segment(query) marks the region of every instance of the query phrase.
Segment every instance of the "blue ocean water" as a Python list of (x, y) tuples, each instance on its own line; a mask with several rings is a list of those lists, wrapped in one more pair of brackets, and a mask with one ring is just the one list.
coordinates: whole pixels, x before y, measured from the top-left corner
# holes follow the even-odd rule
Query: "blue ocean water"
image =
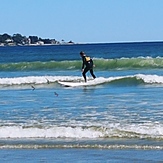
[[(0, 124), (0, 149), (13, 149), (17, 150), (30, 149), (54, 149), (60, 151), (60, 149), (84, 149), (87, 151), (94, 149), (104, 151), (103, 160), (109, 157), (104, 154), (107, 150), (115, 150), (124, 152), (127, 150), (134, 150), (161, 151), (163, 148), (163, 114), (162, 107), (163, 103), (162, 99), (163, 93), (163, 42), (143, 42), (141, 43), (121, 43), (99, 44), (66, 45), (48, 46), (30, 46), (0, 47)], [(94, 71), (97, 77), (94, 81), (88, 72), (86, 77), (93, 83), (87, 86), (73, 87), (65, 87), (57, 82), (59, 81), (76, 82), (84, 82), (83, 78), (81, 74), (81, 59), (79, 55), (79, 51), (85, 51), (85, 53), (93, 58), (95, 65)], [(163, 159), (159, 151), (160, 156), (159, 160)], [(154, 158), (152, 161), (159, 161)]]

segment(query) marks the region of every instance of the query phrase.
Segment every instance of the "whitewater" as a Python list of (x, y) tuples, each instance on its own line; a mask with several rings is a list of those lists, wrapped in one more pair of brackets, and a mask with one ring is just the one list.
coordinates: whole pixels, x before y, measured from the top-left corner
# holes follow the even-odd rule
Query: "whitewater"
[[(84, 82), (83, 78), (80, 76), (26, 76), (28, 77), (23, 77), (5, 78), (0, 78), (0, 85), (1, 87), (6, 86), (10, 86), (21, 85), (23, 88), (23, 85), (30, 85), (35, 84), (33, 85), (38, 85), (54, 84), (59, 82), (57, 81), (60, 81), (76, 83)], [(123, 76), (109, 77), (108, 78), (100, 77), (96, 78), (93, 83), (88, 85), (90, 86), (93, 85), (106, 84), (106, 83), (110, 84), (119, 82), (119, 84), (126, 84), (126, 81), (130, 82), (130, 84), (134, 84), (138, 83), (143, 84), (160, 84), (160, 87), (162, 83), (163, 85), (163, 76), (155, 75), (136, 74), (136, 75)], [(90, 81), (91, 80), (91, 76), (87, 79)], [(53, 85), (54, 88), (57, 85)]]

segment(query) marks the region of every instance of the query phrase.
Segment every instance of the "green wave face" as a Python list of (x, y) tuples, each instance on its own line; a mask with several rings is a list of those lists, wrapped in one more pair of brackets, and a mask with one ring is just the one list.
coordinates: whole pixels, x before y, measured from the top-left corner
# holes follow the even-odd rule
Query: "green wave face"
[(120, 59), (107, 59), (109, 60), (103, 59), (99, 60), (95, 60), (95, 65), (96, 63), (97, 68), (104, 70), (113, 69), (139, 69), (156, 68), (163, 68), (163, 58), (129, 58), (131, 59), (127, 58), (124, 58)]
[[(100, 70), (121, 69), (139, 69), (158, 68), (163, 68), (163, 58), (122, 58), (120, 59), (94, 59), (95, 69)], [(70, 69), (74, 70), (82, 68), (81, 67), (82, 63), (80, 60), (77, 60), (73, 61), (58, 61), (40, 62), (41, 61), (35, 62), (28, 62), (10, 63), (0, 64), (0, 70), (10, 71), (11, 70), (44, 70), (51, 69), (66, 70)]]
[(80, 61), (65, 61), (57, 62), (53, 61), (47, 62), (43, 62), (37, 61), (39, 62), (26, 62), (12, 63), (0, 64), (0, 70), (6, 71), (15, 70), (40, 70), (61, 69), (65, 70), (66, 69), (79, 69), (81, 66)]

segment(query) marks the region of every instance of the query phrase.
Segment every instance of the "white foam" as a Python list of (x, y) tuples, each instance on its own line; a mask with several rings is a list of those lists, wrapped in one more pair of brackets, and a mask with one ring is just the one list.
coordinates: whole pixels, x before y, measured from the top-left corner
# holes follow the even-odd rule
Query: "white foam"
[(52, 126), (37, 128), (39, 127), (33, 127), (13, 126), (1, 126), (0, 129), (0, 138), (74, 138), (78, 139), (85, 138), (91, 139), (98, 138), (114, 137), (125, 138), (138, 138), (136, 137), (143, 138), (148, 138), (163, 139), (163, 124), (155, 123), (150, 122), (152, 123), (140, 124), (122, 124), (118, 123), (110, 124), (104, 127), (105, 126), (96, 126), (98, 127), (92, 126), (83, 127), (81, 126), (72, 126), (74, 127), (68, 126)]
[(61, 81), (64, 80), (69, 80), (67, 81), (76, 80), (81, 80), (81, 77), (73, 76), (28, 76), (26, 77), (22, 77), (6, 78), (0, 78), (0, 85), (15, 85), (30, 84), (45, 84), (49, 82), (55, 82), (61, 80)]
[(150, 75), (138, 74), (139, 75), (135, 75), (138, 79), (142, 79), (145, 83), (152, 84), (156, 84), (154, 83), (158, 84), (162, 84), (163, 82), (163, 76), (154, 75)]
[[(15, 85), (32, 84), (47, 84), (49, 82), (53, 83), (59, 81), (63, 81), (70, 82), (68, 81), (80, 82), (84, 81), (83, 77), (75, 76), (29, 76), (25, 77), (21, 77), (7, 78), (0, 78), (0, 85)], [(107, 82), (110, 81), (121, 78), (124, 78), (122, 77), (112, 77), (108, 78), (100, 77), (93, 80), (89, 81), (90, 85), (94, 85)]]
[[(35, 84), (47, 84), (48, 82), (53, 83), (59, 81), (70, 82), (68, 81), (79, 82), (83, 82), (84, 80), (82, 76), (25, 76), (27, 77), (22, 77), (4, 78), (0, 78), (0, 85), (9, 85), (9, 86), (14, 85), (18, 85)], [(150, 84), (163, 84), (163, 76), (154, 75), (136, 74), (137, 75), (120, 76), (104, 78), (105, 77), (99, 77), (94, 80), (90, 80), (86, 85), (95, 85), (104, 83), (109, 82), (116, 80), (128, 78), (132, 78), (135, 77), (138, 79), (142, 79), (145, 83)], [(87, 79), (92, 79), (90, 78), (89, 78)]]
[(41, 128), (43, 129), (33, 127), (29, 128), (24, 128), (20, 126), (14, 126), (10, 127), (10, 126), (8, 127), (1, 127), (0, 130), (0, 138), (94, 138), (102, 136), (102, 133), (98, 131), (92, 131), (94, 130), (90, 128), (88, 129), (83, 129), (80, 127), (59, 127)]

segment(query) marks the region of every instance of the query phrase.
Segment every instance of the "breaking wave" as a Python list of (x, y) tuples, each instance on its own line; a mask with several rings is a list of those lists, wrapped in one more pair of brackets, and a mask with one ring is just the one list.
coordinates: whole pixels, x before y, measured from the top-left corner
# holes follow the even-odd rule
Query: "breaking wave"
[[(28, 126), (23, 125), (7, 126), (0, 126), (0, 149), (7, 148), (22, 148), (20, 149), (27, 148), (37, 148), (35, 149), (44, 148), (88, 148), (111, 149), (163, 149), (161, 143), (163, 139), (163, 125), (151, 123), (152, 124), (120, 124), (110, 124), (110, 128), (109, 126), (104, 127), (94, 126), (51, 126), (53, 125), (47, 126)], [(151, 144), (151, 141), (156, 141), (156, 144)], [(142, 144), (141, 140), (147, 140)], [(126, 144), (126, 140), (132, 140), (127, 143)]]
[[(12, 86), (24, 86), (33, 84), (36, 85), (42, 85), (55, 84), (53, 83), (58, 84), (58, 81), (77, 82), (82, 82), (83, 80), (83, 78), (79, 76), (25, 76), (27, 77), (22, 77), (4, 78), (0, 78), (0, 85), (1, 87)], [(102, 77), (99, 77), (95, 79), (92, 85), (107, 84), (112, 84), (126, 86), (130, 85), (149, 84), (155, 84), (162, 85), (163, 83), (163, 76), (153, 75), (136, 74), (136, 75), (123, 76), (111, 77), (106, 78)], [(91, 80), (91, 78), (88, 78), (88, 80)], [(90, 85), (91, 87), (91, 84)]]
[(152, 139), (163, 140), (163, 125), (161, 124), (157, 124), (150, 122), (152, 123), (142, 124), (127, 124), (111, 124), (108, 126), (103, 127), (97, 126), (51, 126), (53, 125), (47, 126), (40, 126), (42, 125), (36, 126), (21, 125), (9, 126), (1, 126), (0, 129), (0, 139), (9, 138), (13, 139), (14, 138), (59, 138), (66, 139), (64, 138), (80, 139), (87, 138), (87, 139), (108, 138), (125, 138), (132, 139), (130, 138), (148, 139)]

